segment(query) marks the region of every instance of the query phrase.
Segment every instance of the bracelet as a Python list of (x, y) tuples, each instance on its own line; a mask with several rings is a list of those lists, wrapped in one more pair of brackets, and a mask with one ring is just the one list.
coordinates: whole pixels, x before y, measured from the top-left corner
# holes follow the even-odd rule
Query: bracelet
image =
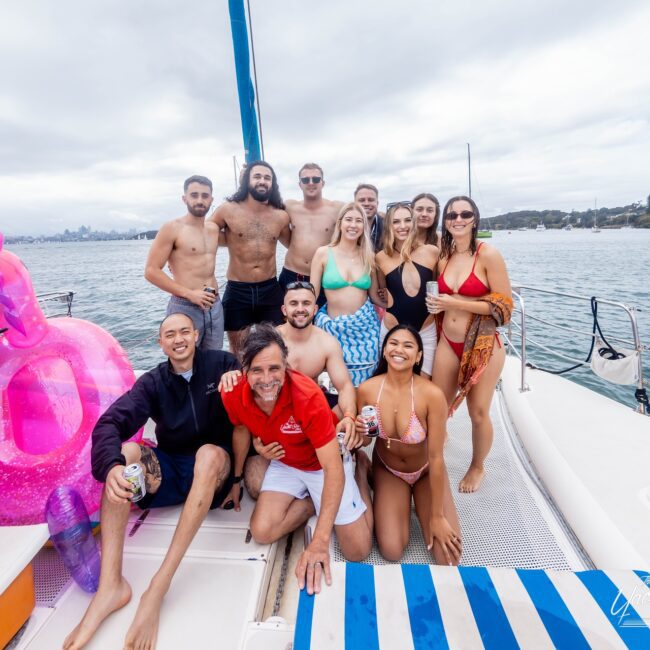
[(357, 417), (353, 415), (349, 412), (345, 412), (343, 416), (343, 418), (349, 417), (353, 422), (356, 418)]
[(243, 477), (242, 475), (237, 475), (239, 476), (235, 476), (233, 480), (233, 483), (239, 483), (242, 481)]

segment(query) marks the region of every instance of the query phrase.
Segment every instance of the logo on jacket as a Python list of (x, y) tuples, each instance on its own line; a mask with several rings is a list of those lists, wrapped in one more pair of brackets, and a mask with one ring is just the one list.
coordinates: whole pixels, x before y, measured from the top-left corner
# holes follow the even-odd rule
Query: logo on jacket
[(211, 382), (206, 385), (206, 393), (204, 394), (208, 395), (216, 392), (217, 391), (217, 387), (216, 382)]
[(303, 432), (299, 424), (294, 420), (293, 416), (290, 416), (289, 420), (285, 423), (280, 426), (280, 431), (285, 434), (302, 434)]

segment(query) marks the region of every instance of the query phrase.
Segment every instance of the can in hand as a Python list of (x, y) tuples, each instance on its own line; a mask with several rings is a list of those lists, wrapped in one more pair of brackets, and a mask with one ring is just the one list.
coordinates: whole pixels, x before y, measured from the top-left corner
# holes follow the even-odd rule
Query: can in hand
[(427, 295), (436, 296), (440, 295), (439, 294), (439, 290), (438, 283), (436, 280), (426, 281), (426, 291)]
[(344, 442), (345, 434), (344, 432), (337, 432), (337, 441), (339, 445), (340, 454), (342, 459), (345, 464), (348, 460), (352, 457)]
[(367, 437), (377, 437), (379, 432), (378, 429), (378, 420), (377, 413), (375, 407), (370, 405), (367, 405), (362, 408), (361, 413), (362, 418), (365, 420), (367, 428), (366, 433)]
[(146, 494), (146, 489), (143, 470), (139, 464), (135, 463), (127, 466), (123, 473), (124, 478), (132, 484), (132, 495), (130, 501), (135, 503), (143, 498)]

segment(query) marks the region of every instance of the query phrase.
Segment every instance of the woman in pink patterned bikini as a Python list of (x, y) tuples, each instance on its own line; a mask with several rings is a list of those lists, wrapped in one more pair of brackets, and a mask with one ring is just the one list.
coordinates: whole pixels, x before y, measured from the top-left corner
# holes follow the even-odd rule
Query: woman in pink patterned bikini
[[(443, 455), (447, 404), (442, 390), (420, 375), (423, 353), (422, 341), (418, 332), (410, 325), (397, 325), (390, 330), (384, 339), (379, 364), (374, 376), (360, 385), (358, 391), (358, 413), (366, 405), (374, 406), (377, 413), (379, 434), (373, 450), (373, 462), (375, 534), (381, 554), (388, 560), (399, 562), (409, 541), (412, 497), (424, 536), (437, 564), (458, 564), (462, 548), (459, 522), (451, 493)], [(358, 430), (365, 432), (367, 424), (361, 416), (357, 416), (356, 425)], [(370, 445), (371, 439), (365, 436), (365, 443)]]

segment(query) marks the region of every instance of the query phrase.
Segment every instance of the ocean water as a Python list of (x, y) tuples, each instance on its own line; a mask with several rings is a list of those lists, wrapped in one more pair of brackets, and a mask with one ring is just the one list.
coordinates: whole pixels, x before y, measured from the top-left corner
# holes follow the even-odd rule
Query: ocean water
[[(156, 343), (157, 327), (164, 314), (168, 296), (147, 282), (143, 277), (144, 265), (151, 241), (114, 241), (20, 245), (6, 247), (21, 258), (30, 271), (36, 293), (71, 289), (74, 293), (73, 316), (93, 321), (113, 334), (127, 351), (134, 368), (147, 369), (164, 359)], [(514, 286), (526, 285), (635, 305), (641, 340), (650, 346), (650, 230), (602, 230), (599, 234), (577, 229), (572, 231), (496, 231), (489, 243), (499, 248), (504, 257)], [(584, 359), (589, 351), (590, 339), (587, 334), (591, 332), (593, 319), (589, 302), (560, 299), (523, 290), (527, 313), (572, 329), (572, 333), (554, 330), (541, 323), (530, 321), (528, 327), (533, 340), (570, 357)], [(599, 379), (586, 367), (565, 376), (629, 405), (634, 405), (634, 387), (610, 384)], [(631, 328), (624, 312), (600, 305), (598, 315), (603, 333), (615, 347), (627, 347), (613, 338), (631, 340)], [(532, 344), (529, 348), (529, 359), (541, 367), (560, 370), (572, 364)], [(217, 255), (217, 277), (223, 289), (228, 258), (227, 250), (223, 249)], [(644, 377), (650, 380), (650, 351), (645, 354)], [(278, 246), (278, 271), (282, 265), (284, 249)]]

